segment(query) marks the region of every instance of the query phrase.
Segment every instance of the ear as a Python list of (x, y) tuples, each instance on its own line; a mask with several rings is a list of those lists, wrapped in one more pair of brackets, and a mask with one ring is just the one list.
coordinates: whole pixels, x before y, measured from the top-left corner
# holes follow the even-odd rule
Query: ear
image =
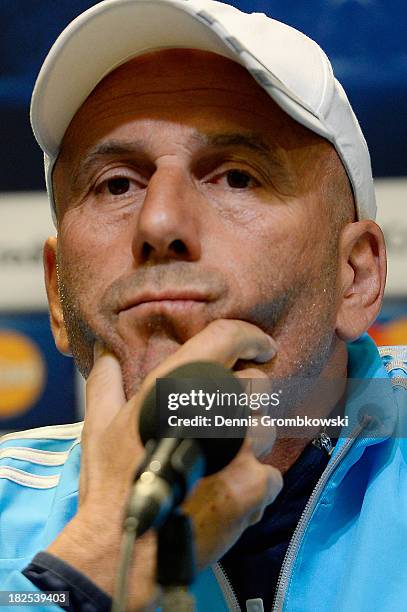
[(58, 287), (57, 262), (57, 237), (49, 237), (44, 245), (43, 254), (43, 260), (46, 289), (50, 312), (50, 317), (51, 327), (56, 346), (60, 352), (66, 355), (71, 355), (69, 343), (65, 325)]
[(339, 337), (346, 342), (355, 340), (370, 327), (378, 315), (382, 302), (386, 277), (386, 254), (384, 238), (382, 231), (376, 223), (370, 220), (364, 220), (346, 225), (341, 234), (339, 250), (339, 256), (338, 285), (340, 289), (339, 302), (336, 324), (336, 331)]

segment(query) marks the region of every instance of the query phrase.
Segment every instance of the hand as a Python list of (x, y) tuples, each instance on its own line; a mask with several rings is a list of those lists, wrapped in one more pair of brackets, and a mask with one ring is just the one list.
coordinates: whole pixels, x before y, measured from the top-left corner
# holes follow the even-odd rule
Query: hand
[[(218, 320), (211, 323), (147, 376), (139, 392), (127, 402), (123, 392), (120, 365), (111, 353), (98, 354), (87, 383), (85, 424), (82, 439), (83, 455), (80, 478), (79, 510), (77, 514), (47, 550), (59, 556), (85, 574), (109, 594), (113, 593), (123, 514), (131, 482), (144, 453), (137, 431), (137, 416), (145, 396), (157, 377), (162, 377), (178, 366), (197, 360), (214, 361), (232, 369), (239, 359), (263, 362), (272, 358), (276, 351), (274, 342), (258, 328), (246, 322), (230, 320)], [(238, 538), (247, 526), (259, 520), (266, 506), (275, 498), (282, 486), (282, 478), (277, 469), (257, 461), (250, 447), (250, 442), (246, 442), (234, 460), (222, 471), (202, 480), (185, 504), (185, 511), (190, 515), (195, 526), (198, 560), (201, 567), (218, 559)], [(155, 534), (150, 531), (137, 541), (130, 579), (129, 610), (140, 610), (153, 603), (157, 594), (154, 583), (156, 547)], [(257, 369), (237, 372), (238, 377), (260, 377), (265, 375)]]

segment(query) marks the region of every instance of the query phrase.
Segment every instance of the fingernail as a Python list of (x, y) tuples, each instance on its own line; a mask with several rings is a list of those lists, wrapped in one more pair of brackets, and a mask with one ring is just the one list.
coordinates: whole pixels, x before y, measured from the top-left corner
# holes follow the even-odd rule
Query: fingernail
[(266, 334), (265, 334), (267, 337), (269, 341), (270, 347), (264, 352), (257, 356), (254, 360), (255, 362), (262, 363), (266, 362), (270, 360), (276, 355), (277, 351), (277, 345), (274, 339), (270, 336)]
[(266, 334), (271, 346), (274, 351), (274, 354), (276, 354), (278, 349), (276, 341), (270, 336), (271, 335)]

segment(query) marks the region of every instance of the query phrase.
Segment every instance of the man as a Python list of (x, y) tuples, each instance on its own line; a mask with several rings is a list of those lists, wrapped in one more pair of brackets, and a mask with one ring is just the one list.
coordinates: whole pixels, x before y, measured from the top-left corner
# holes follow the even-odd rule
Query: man
[[(60, 352), (72, 355), (87, 381), (86, 416), (80, 445), (80, 424), (9, 435), (2, 441), (8, 470), (2, 494), (2, 590), (24, 591), (70, 590), (72, 610), (108, 610), (113, 594), (123, 512), (132, 478), (143, 454), (137, 431), (137, 416), (142, 400), (153, 381), (179, 365), (200, 359), (219, 362), (240, 377), (389, 378), (378, 352), (365, 333), (380, 309), (385, 281), (385, 250), (382, 232), (374, 222), (374, 193), (367, 147), (342, 88), (333, 78), (328, 61), (316, 44), (291, 28), (260, 15), (245, 15), (230, 6), (206, 0), (107, 0), (80, 16), (58, 39), (45, 62), (33, 95), (32, 126), (46, 157), (46, 178), (58, 234), (44, 245), (44, 265), (53, 334)], [(407, 566), (403, 543), (407, 525), (403, 514), (404, 440), (363, 434), (366, 423), (363, 419), (351, 436), (334, 441), (308, 438), (270, 440), (255, 451), (248, 442), (226, 469), (201, 481), (184, 506), (194, 525), (200, 574), (194, 588), (199, 610), (337, 610), (403, 610), (407, 596), (404, 577)], [(159, 593), (155, 584), (156, 536), (150, 531), (136, 543), (129, 584), (129, 610), (155, 607)], [(398, 406), (406, 403), (402, 377), (407, 357), (402, 348), (392, 362), (392, 351), (386, 351), (386, 368), (397, 379), (393, 397), (376, 398), (383, 417), (394, 424)], [(322, 410), (327, 415), (346, 392), (342, 386)], [(346, 398), (346, 413), (355, 411), (356, 398)]]

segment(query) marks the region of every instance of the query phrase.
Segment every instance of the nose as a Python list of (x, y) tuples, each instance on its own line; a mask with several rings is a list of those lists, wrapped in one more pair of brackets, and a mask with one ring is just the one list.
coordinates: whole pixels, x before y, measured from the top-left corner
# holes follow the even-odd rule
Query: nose
[(137, 225), (133, 241), (133, 249), (134, 257), (139, 264), (149, 261), (183, 260), (188, 261), (198, 260), (201, 255), (199, 208), (197, 202), (199, 195), (193, 184), (192, 180), (185, 172), (172, 166), (157, 169), (149, 180), (145, 198), (137, 219)]

